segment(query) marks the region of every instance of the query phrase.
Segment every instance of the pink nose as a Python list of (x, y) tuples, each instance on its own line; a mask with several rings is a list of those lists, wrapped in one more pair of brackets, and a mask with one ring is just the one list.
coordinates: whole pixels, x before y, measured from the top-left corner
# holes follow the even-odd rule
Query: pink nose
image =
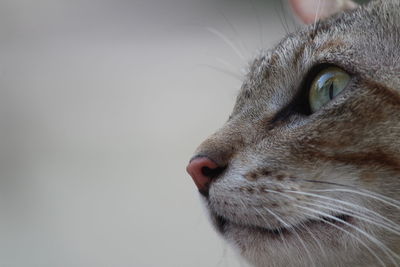
[(196, 157), (192, 159), (186, 169), (193, 179), (200, 193), (205, 196), (208, 196), (209, 190), (210, 185), (213, 179), (217, 175), (221, 172), (222, 168), (221, 168), (213, 161), (206, 157)]

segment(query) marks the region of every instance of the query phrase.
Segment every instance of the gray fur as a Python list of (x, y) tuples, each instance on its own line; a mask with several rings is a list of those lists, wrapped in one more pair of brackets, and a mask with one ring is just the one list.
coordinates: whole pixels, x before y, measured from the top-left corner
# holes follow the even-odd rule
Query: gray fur
[[(334, 205), (339, 212), (347, 206), (333, 200), (345, 201), (358, 206), (352, 211), (364, 214), (366, 208), (385, 217), (400, 228), (400, 207), (396, 201), (400, 200), (400, 0), (385, 1), (375, 1), (366, 6), (334, 16), (318, 24), (309, 26), (289, 35), (274, 49), (264, 52), (254, 60), (237, 100), (234, 110), (228, 122), (197, 149), (196, 154), (206, 155), (219, 164), (227, 167), (224, 173), (213, 182), (207, 203), (212, 218), (218, 228), (218, 217), (224, 217), (228, 223), (219, 226), (220, 233), (251, 263), (258, 266), (395, 266), (400, 262), (400, 236), (382, 227), (385, 222), (372, 216), (379, 223), (373, 224), (354, 218), (349, 223), (361, 231), (345, 225), (340, 225), (346, 232), (324, 223), (306, 224), (311, 218), (308, 209), (300, 209), (298, 205), (321, 212), (336, 215), (325, 206)], [(347, 88), (332, 101), (315, 113), (308, 116), (294, 113), (287, 116), (277, 116), (296, 96), (307, 73), (315, 66), (322, 63), (337, 65), (352, 75), (352, 80)], [(349, 190), (360, 192), (372, 191), (392, 199), (393, 205)], [(291, 225), (289, 233), (273, 236), (264, 230), (284, 228)], [(322, 199), (292, 192), (302, 192), (315, 193), (335, 200)], [(341, 191), (312, 191), (332, 189)], [(325, 202), (318, 208), (319, 201)]]

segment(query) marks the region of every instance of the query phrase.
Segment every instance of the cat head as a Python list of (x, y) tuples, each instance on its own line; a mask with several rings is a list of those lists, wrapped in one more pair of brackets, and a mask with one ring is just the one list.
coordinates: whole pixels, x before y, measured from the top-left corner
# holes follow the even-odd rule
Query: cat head
[(200, 145), (188, 168), (204, 200), (217, 231), (235, 247), (250, 262), (257, 266), (310, 266), (399, 265), (400, 259), (400, 99), (400, 1), (375, 1), (359, 7), (348, 1), (336, 2), (335, 9), (326, 1), (321, 4), (318, 23), (313, 23), (304, 1), (292, 0), (293, 10), (309, 25), (287, 36), (273, 49), (262, 52), (251, 64), (231, 115), (224, 126)]

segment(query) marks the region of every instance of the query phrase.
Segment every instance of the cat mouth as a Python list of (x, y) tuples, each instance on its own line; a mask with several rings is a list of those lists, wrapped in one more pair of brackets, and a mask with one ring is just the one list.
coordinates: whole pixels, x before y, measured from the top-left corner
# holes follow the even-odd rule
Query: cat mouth
[(241, 225), (231, 221), (228, 219), (219, 215), (213, 214), (216, 229), (223, 235), (227, 231), (230, 226), (251, 230), (258, 232), (273, 238), (281, 238), (282, 236), (286, 236), (291, 235), (295, 233), (299, 234), (303, 232), (308, 232), (313, 229), (318, 228), (322, 230), (326, 230), (329, 228), (333, 230), (337, 230), (345, 228), (352, 223), (352, 218), (350, 215), (342, 214), (331, 215), (330, 217), (321, 217), (317, 219), (309, 219), (302, 222), (296, 225), (290, 225), (290, 227), (283, 227), (271, 228), (249, 225)]

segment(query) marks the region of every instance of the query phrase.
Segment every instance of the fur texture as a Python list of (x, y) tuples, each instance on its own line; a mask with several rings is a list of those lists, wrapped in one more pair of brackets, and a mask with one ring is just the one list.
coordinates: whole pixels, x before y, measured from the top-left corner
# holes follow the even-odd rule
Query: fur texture
[[(353, 10), (349, 10), (289, 35), (274, 49), (264, 52), (254, 60), (237, 100), (234, 110), (226, 124), (197, 149), (196, 155), (205, 155), (226, 169), (212, 182), (209, 197), (204, 199), (217, 230), (226, 239), (254, 266), (400, 266), (400, 41), (400, 0), (385, 1), (376, 1)], [(293, 101), (306, 90), (304, 82), (316, 66), (335, 65), (350, 73), (352, 78), (346, 89), (321, 109), (312, 114), (302, 114), (297, 112)]]

